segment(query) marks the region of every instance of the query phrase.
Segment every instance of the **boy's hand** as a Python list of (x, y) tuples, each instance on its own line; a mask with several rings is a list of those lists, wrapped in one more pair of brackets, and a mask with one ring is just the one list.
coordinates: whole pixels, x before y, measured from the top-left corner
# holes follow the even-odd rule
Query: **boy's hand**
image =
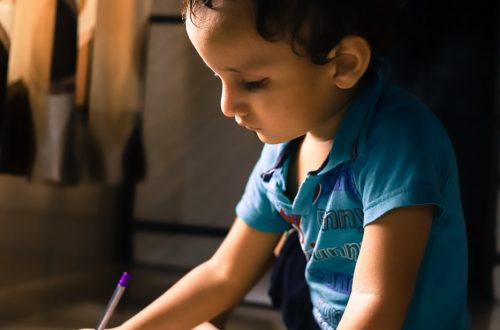
[[(110, 328), (104, 330), (123, 330), (119, 327), (115, 327), (117, 328)], [(96, 330), (92, 328), (81, 328), (83, 329), (78, 329), (81, 330)]]
[(241, 218), (237, 218), (225, 239), (212, 257), (192, 270), (158, 298), (134, 316), (126, 321), (118, 330), (138, 329), (143, 330), (182, 329), (190, 329), (201, 324), (208, 330), (207, 325), (202, 322), (211, 319), (238, 303), (267, 269), (274, 257), (272, 252), (280, 237), (280, 233), (266, 233), (253, 228), (248, 225)]
[(215, 326), (211, 323), (210, 322), (206, 322), (204, 323), (199, 325), (192, 329), (190, 330), (221, 330)]
[[(219, 330), (219, 329), (209, 322), (205, 322), (205, 323), (199, 325), (192, 329), (193, 330)], [(104, 330), (121, 330), (118, 326), (117, 328), (107, 329)], [(81, 329), (78, 330), (96, 330), (94, 329), (88, 328), (85, 328)]]

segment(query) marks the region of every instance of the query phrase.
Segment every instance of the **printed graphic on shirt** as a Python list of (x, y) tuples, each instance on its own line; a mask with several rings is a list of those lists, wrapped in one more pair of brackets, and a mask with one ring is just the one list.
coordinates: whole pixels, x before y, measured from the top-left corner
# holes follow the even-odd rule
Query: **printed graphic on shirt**
[(334, 192), (345, 192), (355, 198), (359, 199), (360, 197), (353, 180), (351, 166), (347, 166), (338, 171), (333, 171), (327, 175), (323, 181), (321, 186), (320, 197), (329, 197)]
[(310, 278), (310, 279), (323, 284), (329, 289), (335, 292), (347, 295), (351, 295), (352, 288), (353, 274), (337, 272), (331, 270), (327, 268), (312, 268), (307, 270)]
[(364, 214), (362, 208), (355, 208), (351, 209), (327, 210), (318, 209), (317, 214), (317, 220), (319, 224), (322, 232), (323, 231), (346, 229), (351, 229), (356, 228), (359, 233), (363, 233), (364, 229), (363, 226), (363, 222)]
[(335, 330), (340, 322), (344, 311), (340, 309), (335, 308), (332, 304), (325, 301), (321, 299), (318, 299), (313, 310), (313, 314), (319, 326), (324, 330)]
[(343, 258), (354, 261), (358, 261), (357, 260), (361, 246), (360, 243), (353, 242), (337, 246), (331, 247), (322, 248), (317, 250), (308, 250), (304, 251), (308, 262), (312, 257), (314, 261), (322, 261), (334, 258)]
[(287, 222), (294, 228), (297, 230), (299, 236), (299, 240), (302, 245), (304, 241), (304, 235), (301, 226), (302, 217), (299, 215), (294, 215), (288, 214), (282, 209), (280, 209), (279, 213), (282, 218)]

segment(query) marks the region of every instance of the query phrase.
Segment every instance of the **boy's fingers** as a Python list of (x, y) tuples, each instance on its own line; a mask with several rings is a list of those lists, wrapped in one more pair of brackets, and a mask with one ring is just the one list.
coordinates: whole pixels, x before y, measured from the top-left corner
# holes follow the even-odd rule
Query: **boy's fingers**
[(206, 323), (201, 324), (196, 327), (190, 330), (219, 330), (219, 329), (209, 322), (204, 322)]

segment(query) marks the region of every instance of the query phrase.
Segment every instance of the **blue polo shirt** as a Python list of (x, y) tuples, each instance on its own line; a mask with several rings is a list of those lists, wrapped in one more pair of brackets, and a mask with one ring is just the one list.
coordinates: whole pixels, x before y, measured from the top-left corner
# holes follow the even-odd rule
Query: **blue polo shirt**
[(293, 201), (286, 197), (286, 180), (292, 154), (297, 146), (297, 141), (273, 145), (265, 145), (250, 177), (242, 197), (236, 208), (237, 215), (253, 228), (268, 232), (283, 232), (293, 227), (297, 229), (306, 261), (305, 277), (310, 289), (314, 317), (322, 329), (335, 329), (340, 321), (351, 293), (354, 270), (361, 246), (364, 227), (392, 209), (412, 205), (434, 205), (434, 219), (418, 277), (414, 294), (403, 329), (427, 330), (469, 329), (467, 306), (467, 247), (465, 226), (461, 204), (457, 168), (453, 148), (444, 129), (436, 117), (415, 97), (387, 83), (388, 69), (386, 63), (380, 61), (373, 64), (358, 95), (344, 115), (328, 158), (319, 170), (308, 173)]

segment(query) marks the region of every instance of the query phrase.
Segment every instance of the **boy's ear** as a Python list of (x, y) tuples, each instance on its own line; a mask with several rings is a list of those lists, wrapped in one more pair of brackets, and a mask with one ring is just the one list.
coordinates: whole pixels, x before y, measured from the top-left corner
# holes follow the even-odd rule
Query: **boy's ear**
[(367, 69), (369, 65), (371, 57), (371, 49), (369, 43), (361, 36), (345, 36), (336, 47), (331, 50), (328, 57), (331, 61), (326, 64), (329, 66), (329, 71), (335, 85), (341, 89), (348, 89), (354, 87), (359, 81)]

